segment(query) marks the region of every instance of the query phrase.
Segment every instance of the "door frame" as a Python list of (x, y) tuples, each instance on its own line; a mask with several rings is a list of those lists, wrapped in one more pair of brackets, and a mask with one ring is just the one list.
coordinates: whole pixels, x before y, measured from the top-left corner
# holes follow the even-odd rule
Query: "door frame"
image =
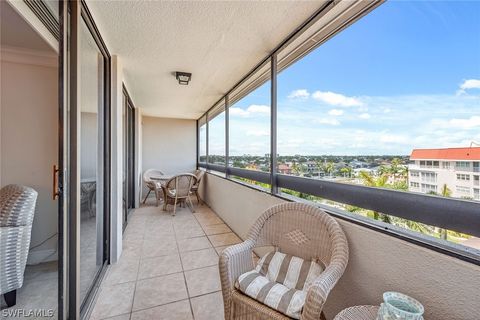
[[(127, 157), (127, 164), (125, 181), (125, 185), (122, 186), (122, 198), (125, 202), (124, 207), (122, 207), (123, 213), (123, 232), (127, 225), (129, 215), (135, 207), (135, 190), (134, 186), (135, 174), (135, 146), (136, 142), (135, 137), (135, 107), (133, 102), (124, 83), (122, 83), (122, 93), (123, 97), (122, 112), (125, 112), (125, 121), (123, 121), (124, 130), (122, 133), (126, 143), (123, 143), (123, 148), (127, 148), (123, 151), (122, 157)], [(122, 168), (122, 177), (125, 173), (125, 168)], [(125, 159), (122, 159), (122, 166), (125, 165)]]
[[(111, 56), (104, 42), (89, 10), (84, 0), (59, 0), (60, 20), (59, 59), (59, 143), (59, 176), (61, 193), (59, 204), (59, 229), (62, 233), (59, 239), (59, 249), (63, 254), (59, 268), (59, 319), (79, 319), (87, 317), (91, 311), (93, 299), (99, 288), (99, 284), (105, 273), (106, 267), (110, 262), (110, 228), (111, 210), (110, 206), (111, 190)], [(80, 32), (82, 19), (103, 56), (103, 91), (103, 130), (100, 134), (103, 138), (103, 164), (101, 181), (103, 179), (103, 265), (95, 277), (93, 283), (87, 292), (84, 300), (80, 301), (80, 184), (80, 86)]]

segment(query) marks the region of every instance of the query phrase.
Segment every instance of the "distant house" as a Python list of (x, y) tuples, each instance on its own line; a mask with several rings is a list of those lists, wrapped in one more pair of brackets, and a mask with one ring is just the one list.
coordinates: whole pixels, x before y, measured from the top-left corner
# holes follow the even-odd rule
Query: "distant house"
[(308, 161), (304, 163), (305, 168), (308, 173), (314, 173), (318, 172), (319, 168), (317, 167), (317, 163), (314, 161)]
[(290, 166), (286, 164), (280, 164), (279, 163), (278, 168), (279, 173), (283, 174), (287, 174), (288, 175), (292, 173), (292, 170)]

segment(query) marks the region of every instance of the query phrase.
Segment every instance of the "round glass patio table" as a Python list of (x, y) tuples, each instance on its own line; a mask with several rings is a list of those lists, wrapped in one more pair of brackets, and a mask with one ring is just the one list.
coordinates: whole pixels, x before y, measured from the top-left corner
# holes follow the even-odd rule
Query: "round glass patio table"
[(378, 311), (380, 306), (364, 305), (362, 306), (358, 306), (350, 307), (345, 309), (335, 316), (334, 320), (376, 320)]

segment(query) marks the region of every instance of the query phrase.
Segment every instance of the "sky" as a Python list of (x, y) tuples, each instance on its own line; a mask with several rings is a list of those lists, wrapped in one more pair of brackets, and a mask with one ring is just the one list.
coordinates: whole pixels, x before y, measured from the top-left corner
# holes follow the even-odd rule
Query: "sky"
[[(409, 155), (414, 148), (467, 147), (471, 141), (480, 142), (480, 1), (388, 1), (325, 43), (278, 75), (278, 154), (283, 155)], [(230, 155), (262, 155), (269, 153), (270, 107), (270, 83), (269, 81), (230, 107)], [(223, 118), (210, 124), (210, 154), (224, 154), (224, 123)]]

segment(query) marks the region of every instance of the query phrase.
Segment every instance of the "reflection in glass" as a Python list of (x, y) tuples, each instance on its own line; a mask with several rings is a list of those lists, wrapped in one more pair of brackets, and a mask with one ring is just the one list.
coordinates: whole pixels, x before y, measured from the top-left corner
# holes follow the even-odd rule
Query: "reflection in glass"
[(81, 73), (80, 116), (81, 139), (80, 146), (80, 178), (81, 216), (80, 245), (80, 295), (82, 302), (94, 282), (95, 278), (103, 263), (103, 194), (102, 190), (103, 160), (103, 145), (102, 140), (104, 99), (103, 95), (104, 73), (104, 59), (87, 27), (82, 19), (81, 32), (80, 73)]

